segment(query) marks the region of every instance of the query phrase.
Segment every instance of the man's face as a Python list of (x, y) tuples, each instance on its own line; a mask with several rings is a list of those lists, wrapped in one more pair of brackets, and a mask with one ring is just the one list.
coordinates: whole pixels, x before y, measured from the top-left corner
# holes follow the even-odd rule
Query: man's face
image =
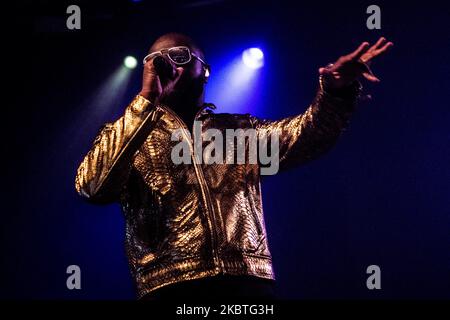
[[(161, 100), (163, 103), (167, 103), (169, 105), (174, 104), (190, 104), (196, 102), (203, 93), (205, 80), (204, 75), (204, 68), (201, 62), (197, 59), (193, 57), (189, 63), (179, 66), (174, 65), (168, 58), (167, 56), (162, 56), (169, 62), (176, 67), (180, 67), (184, 69), (184, 71), (179, 80), (170, 92), (165, 92)], [(155, 52), (177, 46), (185, 46), (189, 48), (193, 54), (203, 58), (203, 53), (199, 50), (191, 46), (190, 43), (177, 39), (171, 38), (165, 38), (154, 43), (149, 52)], [(161, 79), (163, 86), (165, 81), (171, 81), (166, 79)]]

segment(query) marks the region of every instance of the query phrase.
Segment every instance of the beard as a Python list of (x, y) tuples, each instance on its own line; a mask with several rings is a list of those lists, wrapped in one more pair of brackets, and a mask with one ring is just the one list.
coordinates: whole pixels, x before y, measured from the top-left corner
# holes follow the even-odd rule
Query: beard
[(162, 103), (174, 108), (178, 107), (189, 106), (193, 106), (198, 104), (203, 94), (204, 86), (205, 83), (202, 77), (193, 78), (188, 74), (183, 74), (182, 76), (175, 86), (172, 91), (167, 94), (163, 94), (160, 100)]
[(200, 101), (203, 94), (204, 88), (204, 81), (201, 77), (193, 78), (186, 74), (186, 78), (182, 76), (175, 86), (171, 92), (166, 95), (163, 95), (160, 100), (162, 103), (167, 105), (175, 109), (181, 108), (185, 108), (190, 106), (195, 107), (200, 107), (198, 105)]

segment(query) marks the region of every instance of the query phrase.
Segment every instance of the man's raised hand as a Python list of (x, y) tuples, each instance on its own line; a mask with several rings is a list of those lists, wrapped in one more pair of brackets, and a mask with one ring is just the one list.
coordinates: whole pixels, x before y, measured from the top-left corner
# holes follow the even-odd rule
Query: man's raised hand
[(385, 53), (393, 46), (393, 42), (389, 42), (382, 36), (372, 47), (368, 42), (363, 42), (356, 50), (349, 54), (341, 57), (333, 64), (319, 69), (319, 73), (324, 77), (328, 86), (334, 89), (342, 88), (351, 85), (355, 80), (361, 76), (372, 82), (379, 82), (380, 80), (374, 75), (369, 66), (373, 59)]

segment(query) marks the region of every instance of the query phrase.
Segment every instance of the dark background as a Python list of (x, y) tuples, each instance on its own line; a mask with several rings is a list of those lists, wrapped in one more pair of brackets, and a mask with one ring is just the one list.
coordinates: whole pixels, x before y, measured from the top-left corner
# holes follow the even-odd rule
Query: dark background
[[(265, 215), (280, 297), (308, 299), (339, 298), (365, 299), (450, 298), (450, 190), (449, 25), (449, 6), (438, 2), (376, 1), (382, 10), (382, 31), (371, 31), (366, 28), (366, 9), (373, 1), (347, 1), (298, 3), (250, 1), (140, 1), (75, 1), (27, 1), (5, 15), (13, 16), (14, 24), (7, 31), (12, 41), (4, 51), (17, 58), (4, 61), (4, 67), (18, 68), (7, 82), (13, 85), (2, 94), (12, 100), (4, 105), (3, 141), (5, 148), (3, 177), (1, 298), (64, 299), (135, 299), (134, 289), (123, 248), (124, 222), (118, 205), (95, 206), (85, 203), (74, 191), (75, 171), (101, 124), (115, 119), (140, 88), (141, 68), (134, 69), (122, 99), (101, 110), (92, 105), (92, 96), (129, 53), (142, 58), (155, 38), (168, 31), (179, 31), (189, 34), (203, 46), (214, 75), (241, 47), (262, 46), (266, 61), (251, 109), (254, 114), (275, 119), (305, 111), (317, 88), (317, 69), (354, 49), (363, 40), (373, 41), (383, 34), (395, 43), (394, 50), (374, 63), (373, 70), (383, 81), (376, 86), (365, 85), (366, 92), (372, 94), (373, 101), (362, 103), (349, 128), (333, 150), (315, 162), (265, 179), (263, 189)], [(68, 4), (79, 4), (82, 12), (82, 30), (70, 31), (65, 28)], [(82, 290), (66, 290), (66, 267), (72, 264), (80, 265), (82, 272)], [(373, 264), (381, 266), (381, 290), (367, 290), (366, 285), (366, 267)]]

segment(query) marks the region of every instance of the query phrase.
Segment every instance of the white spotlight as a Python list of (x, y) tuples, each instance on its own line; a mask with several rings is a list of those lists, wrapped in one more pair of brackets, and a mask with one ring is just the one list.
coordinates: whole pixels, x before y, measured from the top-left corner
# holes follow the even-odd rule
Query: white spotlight
[(250, 68), (255, 69), (261, 68), (264, 64), (264, 55), (261, 49), (257, 48), (249, 48), (244, 51), (242, 55), (242, 59), (245, 65)]
[(127, 56), (124, 60), (124, 65), (129, 69), (134, 69), (137, 65), (137, 59), (135, 57), (131, 56)]

